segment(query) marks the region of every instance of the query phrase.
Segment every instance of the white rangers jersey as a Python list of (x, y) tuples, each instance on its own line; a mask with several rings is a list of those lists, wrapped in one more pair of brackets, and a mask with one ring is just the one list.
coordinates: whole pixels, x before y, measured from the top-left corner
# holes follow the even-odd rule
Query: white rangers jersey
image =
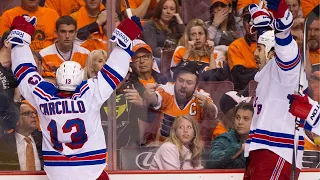
[(36, 67), (30, 48), (27, 46), (18, 46), (12, 49), (12, 68), (19, 84), (18, 88), (23, 96), (35, 107), (38, 113), (43, 136), (43, 150), (44, 168), (49, 178), (56, 180), (94, 180), (99, 177), (106, 165), (106, 148), (104, 132), (101, 125), (100, 110), (101, 105), (106, 101), (120, 82), (121, 82), (128, 72), (130, 56), (125, 51), (118, 47), (114, 48), (107, 62), (98, 74), (97, 78), (87, 80), (78, 86), (74, 94), (71, 98), (62, 98), (58, 96), (58, 89), (52, 84), (44, 80), (38, 73)]
[[(275, 49), (276, 56), (269, 61), (262, 70), (255, 75), (255, 79), (258, 83), (256, 91), (256, 96), (254, 100), (254, 113), (250, 130), (250, 133), (245, 146), (245, 157), (249, 156), (250, 151), (261, 149), (267, 149), (275, 153), (290, 163), (292, 162), (292, 156), (294, 144), (295, 117), (289, 113), (289, 101), (286, 96), (293, 93), (298, 90), (299, 82), (300, 64), (300, 55), (298, 47), (296, 43), (292, 38), (290, 31), (286, 32), (277, 33), (275, 39), (276, 42)], [(297, 158), (297, 167), (301, 169), (302, 165), (301, 164), (304, 140), (301, 127), (300, 129), (299, 136), (299, 142)]]

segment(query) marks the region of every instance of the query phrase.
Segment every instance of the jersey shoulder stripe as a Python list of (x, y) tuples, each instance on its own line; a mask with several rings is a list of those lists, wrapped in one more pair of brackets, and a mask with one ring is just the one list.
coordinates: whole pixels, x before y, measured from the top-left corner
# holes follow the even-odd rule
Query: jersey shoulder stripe
[(76, 89), (74, 94), (73, 95), (71, 99), (72, 99), (76, 100), (78, 97), (82, 97), (83, 93), (84, 95), (86, 91), (89, 90), (89, 86), (87, 82), (88, 81), (83, 81)]
[(33, 64), (29, 63), (23, 63), (23, 64), (18, 65), (14, 72), (14, 74), (17, 78), (18, 84), (20, 84), (20, 83), (25, 76), (29, 73), (37, 71), (36, 65), (35, 67)]
[(52, 83), (44, 81), (41, 81), (34, 90), (33, 93), (39, 97), (39, 98), (44, 100), (48, 102), (48, 101), (53, 100), (53, 98), (58, 92), (57, 88)]

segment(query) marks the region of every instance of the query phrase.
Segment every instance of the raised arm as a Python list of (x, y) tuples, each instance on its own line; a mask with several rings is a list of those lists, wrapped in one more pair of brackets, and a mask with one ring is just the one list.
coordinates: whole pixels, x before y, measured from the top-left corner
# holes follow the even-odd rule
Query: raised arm
[(275, 43), (276, 60), (277, 64), (283, 71), (287, 71), (295, 69), (295, 70), (299, 71), (299, 68), (294, 68), (300, 64), (300, 54), (298, 46), (291, 33), (290, 29), (293, 24), (293, 16), (284, 0), (277, 1), (273, 0), (268, 0), (268, 8), (273, 14), (275, 18), (274, 23), (275, 35), (275, 39), (276, 45)]
[(19, 90), (24, 98), (30, 102), (32, 106), (37, 107), (37, 99), (42, 99), (47, 101), (51, 99), (53, 94), (55, 94), (57, 90), (53, 84), (43, 80), (41, 76), (37, 71), (37, 67), (30, 48), (29, 45), (31, 42), (31, 35), (34, 33), (35, 29), (33, 25), (37, 22), (35, 17), (29, 18), (25, 18), (21, 16), (14, 17), (11, 27), (12, 31), (11, 32), (7, 39), (12, 45), (11, 55), (12, 61), (12, 70), (18, 81), (18, 86)]

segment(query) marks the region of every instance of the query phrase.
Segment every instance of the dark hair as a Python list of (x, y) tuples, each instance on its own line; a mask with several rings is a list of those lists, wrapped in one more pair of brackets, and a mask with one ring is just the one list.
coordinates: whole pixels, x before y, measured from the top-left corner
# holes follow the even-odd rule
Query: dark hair
[(237, 105), (235, 110), (234, 113), (235, 115), (238, 111), (239, 110), (248, 110), (252, 112), (253, 115), (254, 113), (254, 109), (252, 104), (250, 103), (242, 102)]
[[(231, 8), (232, 8), (232, 12), (228, 14), (227, 27), (227, 31), (235, 31), (236, 29), (236, 25), (235, 27), (236, 22), (234, 16), (235, 18), (235, 14), (232, 7), (232, 4), (229, 4), (228, 7)], [(214, 5), (210, 6), (209, 13), (210, 11), (210, 23), (212, 23), (214, 19), (213, 10), (213, 6)]]
[[(160, 21), (159, 23), (161, 16), (163, 7), (166, 1), (169, 1), (167, 0), (160, 0), (157, 4), (157, 5), (154, 10), (152, 21), (155, 23), (156, 27), (167, 32), (172, 33), (177, 33), (173, 31), (175, 31), (176, 25), (175, 23), (171, 23), (169, 24), (169, 28), (167, 28), (160, 24)], [(179, 2), (177, 0), (173, 0), (176, 5), (176, 13), (179, 13)]]
[(60, 25), (64, 24), (69, 25), (74, 25), (76, 30), (77, 28), (77, 23), (75, 19), (68, 15), (64, 15), (66, 16), (61, 16), (56, 22), (56, 31), (58, 31), (60, 27)]
[(8, 36), (11, 32), (9, 29), (8, 31), (4, 32), (4, 33), (1, 38), (0, 41), (0, 49), (3, 48), (5, 40), (6, 40)]

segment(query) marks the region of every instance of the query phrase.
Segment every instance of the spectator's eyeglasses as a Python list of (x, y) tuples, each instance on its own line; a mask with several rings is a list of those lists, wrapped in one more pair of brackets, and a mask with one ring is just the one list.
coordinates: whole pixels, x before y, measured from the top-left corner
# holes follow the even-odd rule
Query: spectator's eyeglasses
[(20, 113), (20, 115), (25, 116), (27, 116), (32, 117), (33, 115), (33, 114), (37, 116), (37, 113), (33, 111), (25, 111), (27, 112)]
[(148, 60), (153, 56), (150, 54), (146, 54), (138, 57), (136, 55), (134, 58), (134, 63), (137, 63), (141, 61), (141, 59), (144, 60)]

